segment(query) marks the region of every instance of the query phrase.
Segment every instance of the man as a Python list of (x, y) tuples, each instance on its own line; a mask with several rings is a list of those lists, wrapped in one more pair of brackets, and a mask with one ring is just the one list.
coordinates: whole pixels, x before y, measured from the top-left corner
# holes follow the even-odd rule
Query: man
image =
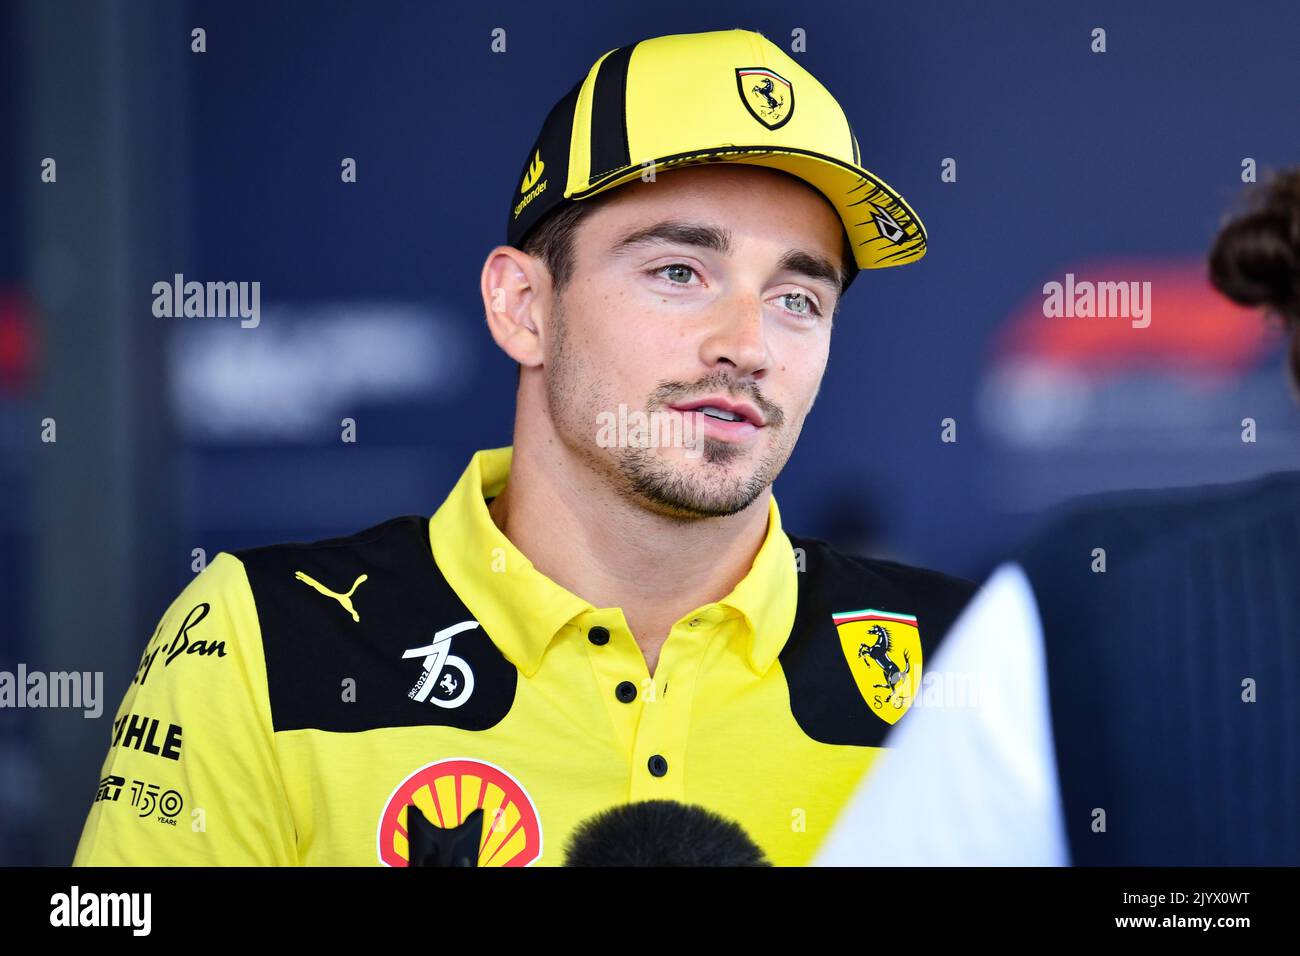
[[(886, 729), (904, 715), (929, 653), (973, 588), (939, 573), (854, 557), (784, 532), (770, 486), (788, 459), (819, 388), (840, 296), (858, 270), (910, 262), (924, 254), (925, 231), (903, 200), (858, 164), (858, 144), (839, 105), (811, 75), (759, 34), (740, 30), (656, 38), (607, 53), (549, 114), (512, 198), (507, 243), (490, 251), (480, 279), (490, 333), (520, 367), (513, 446), (478, 452), (434, 517), (402, 517), (348, 538), (220, 554), (166, 613), (124, 703), (77, 863), (406, 864), (410, 806), (438, 827), (481, 826), (480, 865), (557, 864), (576, 826), (607, 807), (652, 798), (699, 804), (741, 824), (776, 865), (806, 863), (854, 783), (877, 756)], [(681, 441), (611, 441), (601, 422), (631, 409)]]

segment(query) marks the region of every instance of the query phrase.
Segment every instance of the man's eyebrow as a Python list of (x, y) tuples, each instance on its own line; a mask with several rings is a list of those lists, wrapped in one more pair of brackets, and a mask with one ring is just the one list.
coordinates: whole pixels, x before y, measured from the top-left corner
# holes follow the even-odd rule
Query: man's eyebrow
[(838, 295), (842, 285), (842, 270), (824, 257), (797, 250), (791, 250), (784, 255), (778, 265), (779, 270), (793, 272), (811, 280), (823, 282)]
[(677, 220), (667, 220), (628, 233), (614, 243), (610, 251), (611, 255), (618, 255), (638, 246), (653, 244), (679, 244), (709, 249), (726, 255), (732, 251), (731, 234), (729, 230), (701, 223), (694, 223)]

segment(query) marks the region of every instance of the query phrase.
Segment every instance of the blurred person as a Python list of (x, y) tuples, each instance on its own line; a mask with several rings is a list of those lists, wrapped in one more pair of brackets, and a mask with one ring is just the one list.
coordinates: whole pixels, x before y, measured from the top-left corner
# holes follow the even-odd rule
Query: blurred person
[[(906, 202), (860, 163), (858, 142), (841, 107), (811, 74), (759, 33), (737, 30), (659, 37), (610, 51), (551, 109), (511, 197), (506, 243), (489, 252), (480, 279), (489, 332), (519, 367), (513, 445), (478, 451), (434, 516), (403, 516), (349, 537), (220, 553), (165, 612), (116, 717), (111, 747), (76, 856), (76, 864), (407, 864), (407, 807), (439, 827), (482, 826), (480, 865), (558, 864), (566, 837), (598, 811), (634, 801), (669, 800), (705, 807), (740, 825), (775, 865), (804, 864), (911, 699), (926, 662), (974, 586), (943, 574), (842, 553), (825, 542), (784, 532), (771, 485), (790, 458), (825, 373), (834, 315), (857, 271), (911, 263), (925, 253), (925, 230)], [(673, 427), (683, 438), (660, 445), (601, 433), (602, 423), (627, 410)]]
[[(1300, 480), (1294, 471), (1233, 484), (1094, 496), (1071, 505), (1014, 560), (998, 567), (955, 625), (931, 666), (917, 713), (889, 739), (889, 754), (861, 785), (814, 862), (818, 865), (1300, 865)], [(1229, 299), (1277, 315), (1290, 333), (1290, 379), (1294, 390), (1300, 382), (1300, 167), (1279, 173), (1247, 193), (1248, 207), (1223, 225), (1208, 257), (1209, 280)]]

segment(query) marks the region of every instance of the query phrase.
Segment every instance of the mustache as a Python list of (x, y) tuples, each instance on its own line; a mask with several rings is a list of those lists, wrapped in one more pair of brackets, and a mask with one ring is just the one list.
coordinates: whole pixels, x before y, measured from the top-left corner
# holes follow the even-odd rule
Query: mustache
[(767, 400), (758, 390), (756, 385), (746, 385), (729, 378), (718, 378), (714, 377), (694, 383), (668, 381), (662, 382), (651, 392), (649, 408), (664, 407), (714, 393), (723, 394), (736, 401), (747, 401), (761, 411), (768, 426), (780, 426), (784, 421), (784, 414), (779, 406)]

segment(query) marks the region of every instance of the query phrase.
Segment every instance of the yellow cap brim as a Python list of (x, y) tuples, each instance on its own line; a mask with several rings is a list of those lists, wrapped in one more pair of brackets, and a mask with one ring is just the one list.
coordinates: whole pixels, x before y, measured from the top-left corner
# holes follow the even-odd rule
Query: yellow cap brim
[(839, 215), (849, 238), (859, 269), (877, 269), (906, 264), (924, 257), (927, 247), (927, 234), (919, 217), (894, 189), (869, 171), (828, 156), (807, 151), (772, 148), (768, 146), (723, 146), (694, 153), (660, 158), (610, 175), (585, 188), (572, 191), (565, 198), (579, 200), (600, 194), (641, 177), (648, 167), (659, 171), (690, 165), (714, 164), (720, 162), (766, 166), (783, 171), (803, 180), (823, 194)]

